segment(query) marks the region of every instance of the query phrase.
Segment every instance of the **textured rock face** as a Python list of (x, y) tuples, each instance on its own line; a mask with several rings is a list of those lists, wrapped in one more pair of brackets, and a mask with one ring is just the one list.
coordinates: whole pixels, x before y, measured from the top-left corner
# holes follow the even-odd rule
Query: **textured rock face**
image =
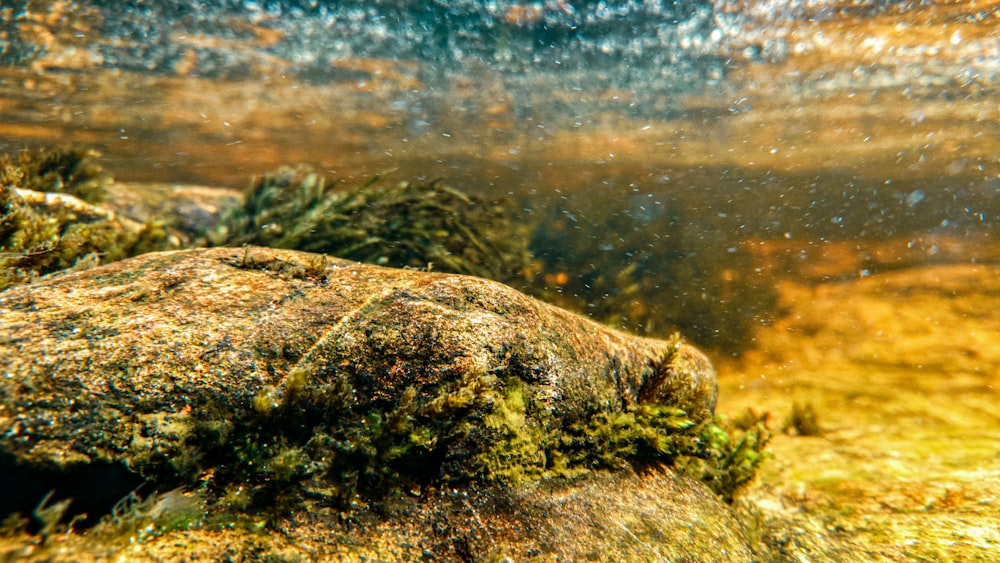
[(686, 427), (711, 415), (717, 397), (714, 371), (702, 353), (686, 344), (631, 337), (530, 298), (500, 284), (472, 277), (390, 269), (289, 251), (248, 248), (181, 251), (145, 255), (88, 271), (56, 276), (0, 294), (0, 450), (21, 465), (62, 468), (97, 462), (120, 464), (151, 479), (202, 474), (217, 465), (262, 465), (242, 449), (235, 460), (221, 453), (246, 446), (248, 432), (264, 443), (263, 461), (271, 467), (291, 454), (290, 471), (300, 477), (336, 477), (338, 495), (395, 486), (397, 473), (406, 474), (402, 485), (481, 478), (518, 481), (547, 474), (568, 474), (611, 463), (588, 458), (587, 432), (609, 417), (632, 412), (642, 404), (656, 405), (661, 430)]

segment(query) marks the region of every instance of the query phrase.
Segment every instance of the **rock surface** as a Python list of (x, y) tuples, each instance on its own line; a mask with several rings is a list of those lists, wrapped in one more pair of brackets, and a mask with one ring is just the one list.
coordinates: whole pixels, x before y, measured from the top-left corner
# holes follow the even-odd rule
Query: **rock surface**
[[(629, 470), (566, 481), (596, 468), (628, 468), (629, 458), (669, 451), (673, 434), (711, 416), (716, 400), (715, 372), (703, 354), (683, 342), (635, 338), (534, 300), (503, 285), (473, 277), (384, 268), (296, 252), (259, 248), (225, 248), (149, 254), (82, 272), (56, 275), (0, 293), (0, 469), (25, 485), (5, 494), (4, 504), (28, 513), (53, 485), (44, 475), (70, 475), (70, 480), (121, 481), (133, 488), (144, 477), (162, 492), (172, 484), (198, 481), (226, 507), (239, 511), (273, 501), (302, 481), (320, 506), (353, 506), (363, 521), (371, 499), (396, 498), (367, 516), (378, 523), (349, 532), (353, 552), (389, 557), (378, 545), (395, 545), (405, 536), (439, 556), (553, 553), (573, 558), (604, 551), (608, 540), (632, 545), (622, 554), (642, 559), (670, 549), (718, 543), (747, 556), (749, 548), (730, 510), (697, 482), (653, 465), (639, 476)], [(302, 522), (286, 515), (270, 521), (294, 536)], [(338, 530), (337, 509), (311, 515)], [(55, 492), (87, 500), (82, 486)], [(607, 519), (620, 517), (622, 530), (607, 531)], [(382, 515), (399, 504), (409, 506), (387, 520)], [(715, 523), (706, 531), (690, 525), (698, 521)], [(460, 545), (427, 535), (462, 538)], [(472, 522), (462, 511), (483, 512)], [(330, 554), (348, 549), (335, 541)], [(398, 498), (399, 490), (422, 499)], [(639, 521), (646, 531), (630, 532)]]
[[(579, 481), (512, 490), (444, 490), (420, 499), (407, 499), (406, 506), (388, 516), (359, 508), (349, 519), (330, 509), (300, 510), (276, 523), (276, 530), (262, 533), (246, 526), (206, 526), (145, 535), (128, 529), (115, 535), (96, 529), (86, 534), (59, 534), (44, 544), (32, 536), (0, 537), (0, 554), (6, 560), (26, 558), (48, 561), (84, 562), (113, 560), (142, 561), (570, 561), (754, 561), (749, 542), (733, 512), (695, 482), (669, 472), (656, 470), (640, 475), (625, 471), (596, 475)], [(155, 521), (146, 518), (141, 525), (155, 528)]]

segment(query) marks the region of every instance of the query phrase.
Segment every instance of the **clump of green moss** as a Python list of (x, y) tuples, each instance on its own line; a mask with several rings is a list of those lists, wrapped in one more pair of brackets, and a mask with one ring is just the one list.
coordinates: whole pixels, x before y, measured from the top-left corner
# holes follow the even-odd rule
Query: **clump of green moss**
[(133, 224), (94, 204), (104, 198), (104, 188), (111, 181), (93, 160), (97, 153), (78, 149), (62, 151), (23, 152), (16, 162), (8, 156), (0, 156), (0, 289), (27, 282), (41, 275), (70, 268), (85, 268), (150, 251), (170, 248), (173, 243), (163, 223), (152, 222), (145, 225)]
[(703, 482), (727, 503), (732, 503), (737, 493), (754, 479), (761, 465), (770, 455), (765, 449), (771, 438), (771, 433), (761, 417), (749, 427), (742, 430), (738, 429), (723, 416), (717, 415), (698, 425), (693, 431), (694, 440), (686, 444), (693, 451), (679, 459), (677, 466), (679, 470)]
[(376, 176), (355, 189), (334, 190), (334, 183), (307, 167), (284, 167), (255, 179), (247, 191), (244, 205), (226, 215), (217, 229), (207, 237), (209, 242), (218, 245), (250, 244), (327, 254), (369, 263), (398, 267), (428, 268), (504, 281), (520, 275), (527, 261), (526, 244), (513, 237), (507, 210), (499, 203), (488, 203), (436, 182), (422, 183), (403, 182), (387, 187), (378, 187), (380, 177)]
[(583, 421), (570, 424), (561, 440), (566, 456), (567, 465), (600, 468), (617, 468), (629, 463), (672, 463), (677, 457), (693, 451), (687, 443), (689, 434), (685, 432), (695, 425), (683, 410), (659, 404), (654, 403), (636, 405), (621, 412), (600, 412)]
[[(252, 475), (239, 483), (248, 489), (249, 506), (281, 506), (299, 494), (288, 495), (295, 483), (341, 505), (376, 500), (436, 483), (466, 481), (482, 473), (476, 464), (465, 464), (477, 440), (462, 444), (474, 433), (476, 422), (491, 410), (498, 392), (495, 378), (486, 374), (470, 374), (457, 380), (444, 383), (430, 393), (420, 393), (416, 387), (407, 388), (393, 401), (380, 407), (358, 400), (358, 392), (348, 376), (337, 376), (327, 383), (315, 382), (307, 369), (296, 368), (279, 387), (264, 388), (254, 399), (252, 408), (243, 418), (247, 423), (232, 434), (243, 437), (225, 445), (235, 454), (235, 463), (227, 466), (233, 475)], [(221, 483), (229, 480), (230, 475), (217, 474)], [(459, 452), (463, 446), (471, 450)]]
[(318, 376), (308, 365), (295, 368), (279, 385), (263, 388), (243, 411), (226, 419), (224, 432), (208, 418), (196, 419), (179, 448), (198, 451), (197, 459), (174, 451), (152, 461), (215, 490), (216, 508), (227, 511), (281, 513), (311, 497), (346, 508), (359, 503), (379, 506), (401, 495), (418, 494), (426, 487), (457, 486), (472, 483), (513, 487), (548, 478), (573, 478), (591, 471), (668, 464), (702, 481), (729, 503), (737, 490), (751, 480), (765, 456), (763, 450), (769, 436), (762, 425), (737, 436), (719, 417), (697, 422), (680, 409), (655, 402), (619, 407), (595, 407), (592, 411), (570, 417), (544, 403), (540, 391), (522, 379), (500, 373), (472, 372), (426, 387), (407, 386), (395, 399), (370, 398), (356, 378), (345, 372)]
[(0, 184), (39, 192), (62, 193), (76, 197), (88, 203), (96, 204), (104, 201), (107, 195), (107, 189), (113, 180), (104, 171), (98, 160), (100, 153), (91, 149), (76, 147), (56, 149), (25, 150), (19, 153), (17, 160), (7, 155), (0, 155)]

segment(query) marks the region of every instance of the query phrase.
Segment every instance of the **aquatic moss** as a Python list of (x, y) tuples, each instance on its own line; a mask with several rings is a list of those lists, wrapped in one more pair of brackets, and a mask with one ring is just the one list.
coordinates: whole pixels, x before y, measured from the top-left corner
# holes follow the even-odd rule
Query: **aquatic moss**
[(770, 455), (765, 449), (771, 438), (771, 433), (761, 417), (749, 428), (739, 431), (723, 416), (718, 415), (698, 425), (691, 434), (694, 438), (684, 445), (692, 450), (678, 460), (677, 466), (680, 471), (701, 481), (727, 503), (732, 503), (739, 491), (754, 480), (762, 464)]
[(499, 396), (491, 397), (489, 412), (484, 415), (483, 427), (492, 435), (490, 445), (475, 455), (474, 464), (510, 483), (520, 483), (538, 479), (553, 471), (569, 472), (562, 467), (556, 468), (550, 463), (552, 445), (551, 441), (553, 421), (542, 406), (531, 404), (527, 396), (527, 385), (519, 379), (513, 377), (506, 382)]
[(142, 225), (132, 223), (94, 204), (104, 198), (104, 187), (110, 180), (93, 161), (97, 153), (80, 150), (24, 152), (16, 163), (9, 157), (0, 156), (0, 283), (0, 289), (27, 282), (41, 275), (72, 268), (82, 269), (154, 250), (162, 250), (176, 246), (163, 224), (155, 221)]
[(247, 191), (244, 205), (226, 214), (218, 228), (208, 235), (207, 242), (217, 245), (236, 245), (247, 244), (300, 250), (393, 267), (409, 267), (472, 275), (501, 281), (510, 280), (522, 274), (527, 260), (526, 244), (512, 235), (508, 210), (501, 203), (489, 203), (437, 182), (421, 183), (403, 182), (379, 188), (380, 176), (375, 176), (357, 188), (334, 190), (335, 183), (307, 167), (283, 167), (254, 179)]
[[(700, 480), (730, 503), (738, 489), (751, 480), (763, 459), (768, 436), (762, 426), (738, 436), (723, 427), (721, 418), (697, 423), (679, 409), (654, 402), (616, 408), (604, 407), (570, 418), (544, 405), (532, 385), (517, 377), (485, 372), (470, 372), (429, 389), (407, 387), (393, 401), (368, 401), (347, 373), (319, 379), (306, 367), (297, 367), (280, 384), (261, 389), (244, 411), (226, 419), (233, 429), (216, 433), (209, 419), (193, 422), (180, 447), (198, 450), (198, 469), (172, 466), (216, 492), (218, 509), (242, 512), (284, 513), (307, 498), (320, 498), (344, 508), (359, 504), (379, 506), (401, 495), (420, 494), (426, 487), (459, 486), (474, 483), (504, 486), (524, 485), (543, 479), (578, 477), (592, 471), (669, 465)], [(186, 456), (172, 453), (157, 459), (155, 463), (175, 463)]]
[(569, 426), (560, 441), (568, 466), (578, 466), (616, 468), (628, 463), (673, 462), (676, 457), (693, 451), (685, 444), (687, 440), (685, 431), (694, 426), (683, 410), (655, 403), (638, 405), (620, 412), (601, 412), (584, 421)]
[(109, 514), (105, 515), (90, 531), (90, 536), (107, 542), (122, 540), (143, 542), (152, 537), (178, 530), (190, 529), (201, 525), (205, 514), (204, 499), (197, 492), (187, 492), (178, 488), (159, 493), (151, 493), (142, 498), (134, 490), (117, 502)]
[(812, 404), (810, 403), (799, 403), (797, 402), (793, 404), (791, 412), (783, 430), (788, 433), (793, 433), (799, 436), (822, 436), (822, 430), (818, 422), (818, 416)]
[(113, 180), (104, 171), (98, 160), (100, 153), (91, 149), (80, 147), (66, 147), (68, 148), (28, 150), (21, 151), (15, 159), (8, 155), (0, 155), (0, 185), (25, 189), (41, 192), (62, 193), (76, 197), (88, 203), (101, 203), (107, 196), (107, 189)]
[[(470, 436), (479, 413), (489, 411), (495, 395), (494, 378), (484, 374), (470, 374), (458, 380), (442, 384), (433, 395), (421, 393), (414, 387), (406, 388), (395, 401), (383, 408), (359, 408), (355, 389), (347, 377), (335, 377), (330, 383), (316, 384), (306, 369), (296, 369), (286, 379), (282, 388), (265, 388), (254, 399), (251, 434), (259, 438), (236, 447), (240, 464), (254, 473), (253, 466), (263, 467), (267, 481), (284, 483), (312, 481), (307, 486), (345, 505), (356, 501), (377, 499), (437, 482), (469, 480), (477, 470), (468, 468), (448, 475), (443, 468), (444, 458), (450, 454), (456, 457), (456, 444)], [(258, 489), (257, 494), (267, 499), (269, 493)], [(261, 447), (261, 443), (275, 445)]]

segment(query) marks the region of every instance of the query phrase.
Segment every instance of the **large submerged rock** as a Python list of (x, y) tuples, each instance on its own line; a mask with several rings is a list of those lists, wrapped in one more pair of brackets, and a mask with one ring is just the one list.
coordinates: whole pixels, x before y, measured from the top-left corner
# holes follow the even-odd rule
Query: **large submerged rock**
[[(177, 484), (200, 491), (226, 510), (300, 506), (288, 496), (359, 510), (378, 504), (380, 514), (404, 500), (418, 506), (378, 526), (379, 534), (433, 534), (406, 524), (416, 515), (438, 514), (455, 532), (482, 538), (481, 544), (462, 548), (483, 556), (506, 544), (489, 533), (528, 542), (523, 549), (580, 555), (605, 541), (603, 532), (558, 547), (550, 544), (569, 529), (557, 523), (546, 533), (518, 528), (537, 518), (536, 509), (554, 503), (566, 506), (571, 520), (602, 518), (619, 510), (640, 511), (663, 538), (683, 536), (685, 542), (722, 541), (732, 549), (744, 549), (728, 509), (695, 481), (656, 467), (684, 455), (695, 455), (700, 440), (689, 431), (711, 416), (716, 400), (715, 374), (704, 354), (679, 340), (663, 341), (631, 337), (528, 297), (498, 283), (467, 276), (385, 268), (292, 251), (248, 247), (154, 253), (82, 272), (58, 275), (0, 293), (0, 469), (23, 485), (3, 492), (3, 505), (30, 511), (47, 489), (86, 500), (89, 482), (74, 489), (66, 475), (95, 480), (151, 481), (160, 492)], [(489, 506), (504, 525), (469, 522), (459, 511)], [(670, 491), (651, 505), (614, 490), (630, 480), (633, 496), (645, 490)], [(668, 516), (683, 513), (690, 518), (727, 522), (709, 533)], [(602, 468), (626, 470), (613, 477), (564, 480)], [(650, 472), (639, 477), (626, 468), (640, 463)], [(609, 505), (603, 509), (586, 500), (605, 496)], [(448, 496), (465, 489), (476, 502)]]

